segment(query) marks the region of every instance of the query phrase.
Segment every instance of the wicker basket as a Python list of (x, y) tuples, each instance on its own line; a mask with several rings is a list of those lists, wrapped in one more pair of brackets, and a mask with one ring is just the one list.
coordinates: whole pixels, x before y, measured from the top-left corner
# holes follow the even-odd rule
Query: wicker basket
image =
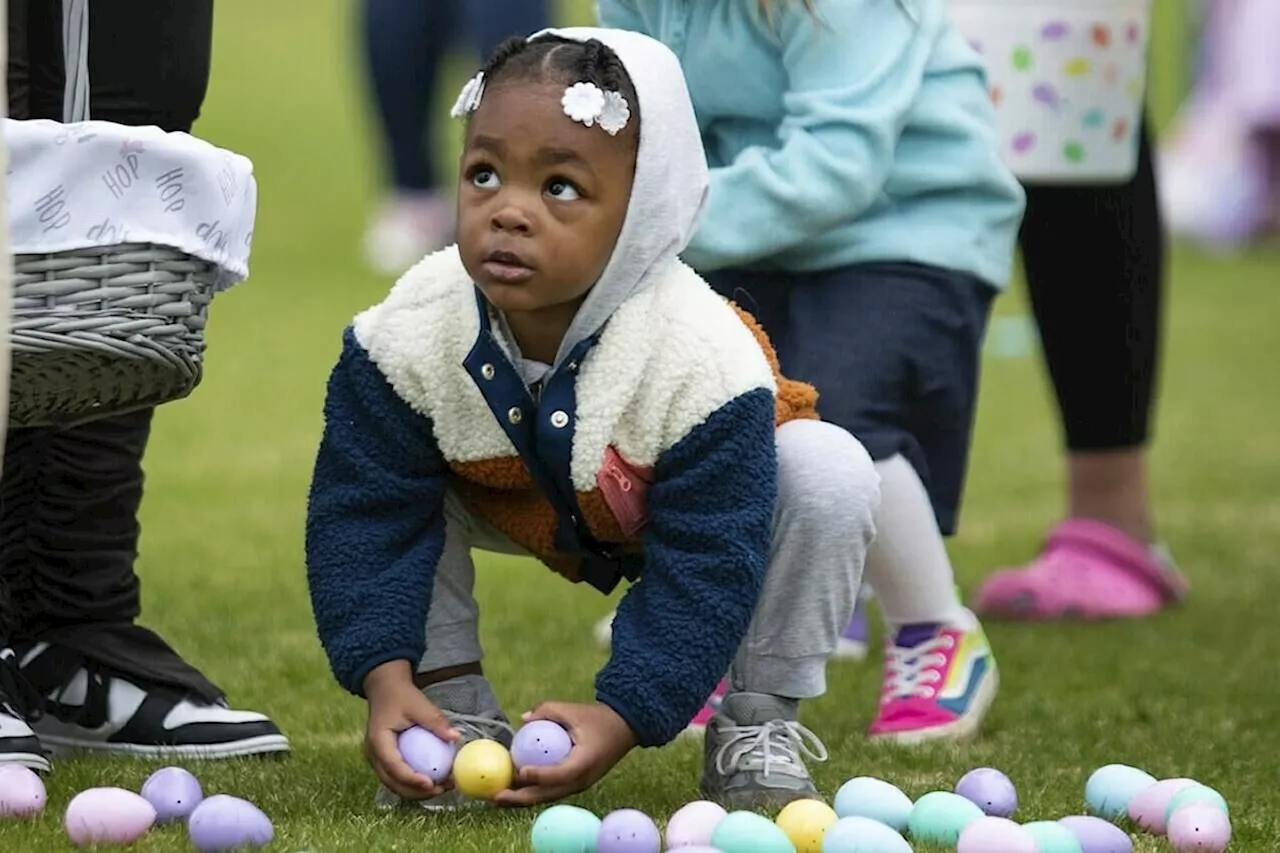
[(14, 427), (70, 425), (180, 399), (191, 393), (201, 380), (207, 310), (214, 293), (215, 273), (214, 265), (172, 248), (146, 244), (119, 244), (55, 254), (16, 256), (10, 338), (12, 353), (9, 424)]

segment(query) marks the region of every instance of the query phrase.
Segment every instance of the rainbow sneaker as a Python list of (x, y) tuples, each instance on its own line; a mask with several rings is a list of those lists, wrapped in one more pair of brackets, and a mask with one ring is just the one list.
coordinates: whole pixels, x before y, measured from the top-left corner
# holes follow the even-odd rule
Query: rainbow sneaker
[(728, 690), (728, 683), (727, 678), (722, 678), (700, 711), (696, 714), (682, 733), (686, 735), (702, 735), (705, 731), (707, 724), (715, 714), (719, 711)]
[(941, 739), (960, 740), (975, 736), (998, 691), (998, 670), (985, 634), (976, 619), (970, 614), (971, 624), (967, 626), (928, 624), (903, 626), (886, 645), (885, 672), (879, 711), (869, 730), (872, 739), (908, 745)]

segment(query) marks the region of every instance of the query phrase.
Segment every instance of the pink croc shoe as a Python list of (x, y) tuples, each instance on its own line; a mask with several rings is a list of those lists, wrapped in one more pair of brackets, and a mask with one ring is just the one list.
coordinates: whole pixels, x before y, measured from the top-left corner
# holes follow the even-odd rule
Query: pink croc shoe
[(728, 686), (727, 680), (722, 678), (702, 708), (694, 717), (681, 734), (697, 736), (703, 734), (707, 724), (719, 709), (727, 692)]
[(1186, 597), (1189, 585), (1165, 552), (1145, 546), (1107, 523), (1084, 519), (1069, 519), (1053, 528), (1041, 553), (1026, 568), (997, 571), (982, 584), (975, 596), (974, 609), (980, 616), (1027, 621), (1045, 621), (1070, 618), (1100, 620), (1148, 616)]

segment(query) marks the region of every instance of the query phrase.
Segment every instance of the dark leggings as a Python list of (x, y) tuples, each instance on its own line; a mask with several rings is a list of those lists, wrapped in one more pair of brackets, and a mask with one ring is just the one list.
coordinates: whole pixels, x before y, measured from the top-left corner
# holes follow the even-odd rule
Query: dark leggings
[(441, 183), (425, 142), (433, 137), (430, 119), (437, 92), (437, 81), (444, 59), (461, 34), (469, 33), (471, 42), (485, 58), (505, 39), (514, 35), (528, 35), (548, 26), (547, 0), (363, 0), (362, 51), (368, 69), (383, 151), (395, 188), (406, 191), (438, 190)]
[[(24, 428), (8, 432), (0, 488), (0, 578), (8, 588), (4, 629), (13, 642), (49, 640), (132, 674), (186, 688), (211, 700), (222, 693), (153, 633), (132, 623), (140, 611), (140, 588), (134, 567), (140, 530), (137, 514), (143, 492), (142, 461), (154, 411), (149, 409), (68, 429)], [(156, 125), (168, 131), (191, 131), (205, 96), (210, 71), (213, 0), (94, 0), (90, 5), (90, 117), (126, 125)], [(55, 0), (8, 0), (8, 64), (9, 116), (16, 119), (62, 119), (63, 73), (60, 3)]]
[(1028, 202), (1020, 239), (1030, 296), (1050, 375), (1058, 400), (1069, 451), (1117, 450), (1142, 446), (1148, 441), (1158, 363), (1165, 246), (1158, 206), (1150, 138), (1145, 125), (1141, 133), (1138, 171), (1128, 184), (1107, 186), (1026, 186)]

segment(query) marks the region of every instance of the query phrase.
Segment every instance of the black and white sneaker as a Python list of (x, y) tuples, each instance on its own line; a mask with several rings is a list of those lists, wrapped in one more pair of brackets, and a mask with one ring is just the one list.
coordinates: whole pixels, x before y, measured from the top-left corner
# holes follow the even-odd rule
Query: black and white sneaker
[(208, 703), (167, 686), (143, 683), (87, 660), (68, 672), (64, 657), (46, 643), (39, 643), (18, 652), (21, 671), (41, 695), (45, 713), (32, 725), (42, 744), (52, 752), (91, 751), (147, 756), (166, 756), (201, 759), (218, 759), (288, 752), (287, 738), (269, 718), (257, 712), (233, 710), (224, 703)]
[(40, 741), (27, 720), (28, 715), (37, 712), (38, 697), (19, 671), (14, 653), (9, 649), (2, 649), (0, 653), (0, 765), (18, 764), (39, 772), (49, 772), (50, 765)]

